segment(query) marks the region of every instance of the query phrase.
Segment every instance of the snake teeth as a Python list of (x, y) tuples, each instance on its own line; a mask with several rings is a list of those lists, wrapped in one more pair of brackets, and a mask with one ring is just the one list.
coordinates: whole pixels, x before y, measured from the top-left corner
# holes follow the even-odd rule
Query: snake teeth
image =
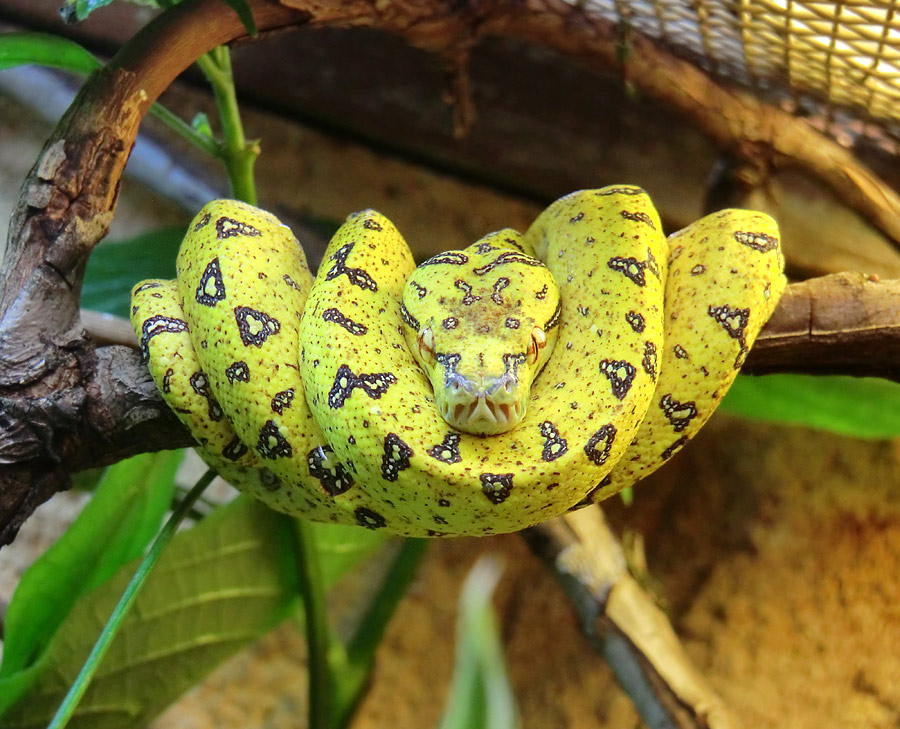
[(524, 415), (524, 408), (517, 402), (497, 402), (484, 391), (475, 395), (471, 395), (465, 402), (444, 402), (441, 407), (444, 419), (454, 427), (465, 432), (484, 435), (507, 431), (519, 423)]

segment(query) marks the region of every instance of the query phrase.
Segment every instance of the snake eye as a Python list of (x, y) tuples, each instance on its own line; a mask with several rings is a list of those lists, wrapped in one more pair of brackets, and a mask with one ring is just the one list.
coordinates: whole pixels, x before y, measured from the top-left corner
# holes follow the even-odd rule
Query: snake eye
[(424, 362), (428, 364), (433, 364), (436, 360), (434, 345), (434, 336), (431, 327), (426, 327), (419, 332), (417, 342), (420, 354)]
[(547, 341), (544, 331), (539, 327), (534, 327), (531, 334), (531, 341), (526, 354), (528, 363), (533, 364), (538, 360), (540, 352), (546, 345)]

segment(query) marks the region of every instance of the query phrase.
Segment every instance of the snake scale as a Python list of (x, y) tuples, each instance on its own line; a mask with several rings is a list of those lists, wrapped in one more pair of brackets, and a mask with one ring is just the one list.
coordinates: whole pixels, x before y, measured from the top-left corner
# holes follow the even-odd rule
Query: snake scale
[(693, 436), (719, 403), (785, 288), (777, 225), (765, 214), (734, 209), (711, 214), (666, 239), (656, 210), (641, 188), (621, 185), (573, 193), (551, 204), (523, 235), (511, 229), (491, 233), (463, 251), (445, 251), (416, 267), (408, 247), (391, 221), (371, 209), (351, 215), (331, 240), (315, 281), (293, 233), (269, 213), (230, 199), (207, 204), (190, 225), (178, 256), (176, 281), (146, 280), (132, 290), (132, 323), (161, 394), (198, 441), (201, 456), (227, 480), (278, 510), (316, 520), (355, 524), (411, 536), (480, 535), (513, 531), (615, 494), (663, 464)]

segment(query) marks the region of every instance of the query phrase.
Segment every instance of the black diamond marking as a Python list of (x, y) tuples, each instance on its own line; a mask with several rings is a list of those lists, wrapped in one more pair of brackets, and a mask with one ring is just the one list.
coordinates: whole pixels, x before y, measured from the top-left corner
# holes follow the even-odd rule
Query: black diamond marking
[(370, 230), (381, 231), (383, 230), (382, 226), (376, 221), (370, 218), (366, 218), (363, 222), (363, 227)]
[(635, 222), (639, 222), (648, 225), (651, 229), (656, 230), (656, 227), (651, 217), (646, 213), (641, 211), (634, 213), (622, 210), (624, 211), (620, 211), (620, 216), (625, 219)]
[(544, 300), (548, 293), (549, 289), (547, 284), (544, 284), (540, 290), (535, 293), (535, 298), (539, 300)]
[(295, 394), (294, 388), (289, 388), (275, 394), (271, 401), (271, 409), (278, 414), (283, 414), (283, 411), (291, 407)]
[(277, 334), (280, 330), (280, 322), (267, 314), (249, 307), (237, 306), (234, 310), (235, 318), (242, 343), (246, 346), (262, 347), (269, 336)]
[(680, 344), (676, 344), (674, 348), (673, 347), (674, 356), (679, 359), (689, 359), (689, 354)]
[(457, 463), (461, 461), (461, 456), (459, 447), (460, 439), (460, 434), (451, 432), (445, 435), (441, 443), (434, 446), (426, 451), (427, 454), (439, 461), (449, 464)]
[(642, 333), (645, 328), (645, 319), (641, 314), (634, 311), (629, 311), (624, 317), (635, 333)]
[(530, 256), (514, 251), (505, 251), (497, 256), (495, 259), (481, 266), (471, 269), (477, 275), (483, 275), (491, 271), (496, 267), (510, 263), (520, 263), (529, 266), (543, 266), (542, 262)]
[(561, 299), (557, 304), (553, 313), (543, 327), (545, 331), (548, 331), (559, 324), (561, 313)]
[(335, 409), (342, 407), (355, 388), (361, 388), (371, 399), (379, 399), (397, 380), (393, 373), (354, 374), (348, 365), (344, 364), (339, 367), (332, 387), (328, 395), (328, 404), (330, 408)]
[(627, 278), (640, 287), (645, 287), (645, 277), (644, 270), (647, 266), (647, 262), (639, 261), (633, 257), (616, 257), (609, 258), (608, 267), (613, 270), (624, 274)]
[(229, 460), (236, 461), (248, 452), (247, 446), (236, 436), (223, 448), (222, 455)]
[(290, 287), (298, 291), (302, 291), (301, 287), (287, 274), (284, 274), (282, 278)]
[(364, 270), (360, 268), (353, 268), (346, 265), (347, 259), (356, 244), (352, 242), (341, 247), (331, 256), (330, 260), (336, 261), (334, 265), (327, 273), (325, 279), (329, 281), (334, 279), (341, 275), (346, 275), (352, 284), (364, 290), (377, 291), (378, 289), (377, 285), (373, 278)]
[(457, 318), (452, 316), (446, 318), (442, 321), (442, 325), (444, 329), (449, 330), (455, 329), (459, 323)]
[(420, 330), (420, 324), (416, 318), (411, 314), (405, 304), (401, 302), (400, 309), (401, 317), (405, 324), (417, 332)]
[(142, 284), (136, 288), (133, 293), (136, 295), (142, 292), (150, 289), (159, 288), (163, 285), (160, 282), (150, 281)]
[(324, 321), (336, 323), (350, 333), (356, 336), (360, 336), (364, 335), (368, 332), (368, 328), (363, 324), (355, 322), (337, 309), (332, 306), (324, 311), (322, 317)]
[(498, 505), (503, 502), (508, 498), (513, 487), (513, 473), (496, 474), (490, 473), (483, 473), (479, 475), (482, 485), (482, 492), (492, 504)]
[(492, 289), (491, 299), (495, 304), (502, 305), (503, 299), (501, 291), (510, 285), (510, 279), (505, 277), (500, 277), (495, 282)]
[(703, 264), (696, 264), (691, 270), (691, 275), (694, 276), (703, 274), (707, 270)]
[(778, 239), (770, 235), (761, 232), (735, 231), (734, 236), (735, 240), (739, 243), (760, 252), (767, 252), (776, 249), (779, 244)]
[(464, 292), (464, 295), (462, 299), (462, 304), (468, 306), (481, 299), (481, 297), (472, 294), (472, 286), (467, 282), (461, 279), (457, 279), (454, 283), (455, 288)]
[(195, 298), (198, 304), (210, 307), (214, 307), (220, 301), (225, 300), (226, 294), (218, 257), (216, 257), (209, 262), (204, 271), (201, 277), (195, 293)]
[(599, 429), (588, 441), (583, 450), (587, 456), (594, 464), (599, 466), (604, 464), (608, 458), (616, 436), (617, 430), (613, 424), (606, 424)]
[(445, 384), (449, 386), (457, 375), (456, 368), (461, 359), (461, 355), (457, 353), (437, 353), (436, 360), (444, 369)]
[(203, 216), (195, 225), (193, 229), (194, 233), (198, 231), (209, 223), (211, 219), (211, 214), (207, 212)]
[(688, 442), (688, 436), (681, 436), (678, 440), (674, 441), (671, 445), (664, 450), (661, 455), (661, 459), (665, 461), (669, 459)]
[(623, 360), (608, 360), (604, 359), (599, 362), (599, 371), (606, 376), (610, 383), (613, 395), (620, 401), (624, 399), (633, 383), (636, 373), (636, 368), (631, 364)]
[(542, 459), (547, 462), (553, 461), (566, 453), (568, 449), (566, 439), (561, 436), (557, 428), (550, 421), (544, 421), (539, 426), (541, 435), (546, 439), (542, 449)]
[(518, 383), (518, 370), (519, 366), (524, 365), (527, 359), (525, 353), (505, 353), (502, 357), (505, 367), (505, 371), (504, 376), (511, 376)]
[(598, 191), (594, 194), (597, 196), (610, 196), (620, 194), (634, 196), (645, 193), (642, 188), (634, 187), (635, 188), (627, 187), (614, 187)]
[[(349, 490), (354, 484), (354, 480), (351, 474), (341, 463), (336, 461), (334, 457), (327, 455), (335, 453), (329, 445), (324, 445), (312, 449), (306, 456), (310, 474), (319, 481), (325, 491), (332, 496), (336, 496)], [(331, 461), (334, 465), (329, 467), (326, 463)]]
[(512, 329), (518, 329), (520, 326), (520, 321), (513, 317), (508, 317), (505, 321), (505, 327)]
[(657, 376), (657, 371), (658, 361), (656, 345), (652, 342), (646, 340), (645, 345), (644, 352), (641, 363), (644, 370), (649, 376), (655, 380)]
[(498, 249), (488, 243), (479, 243), (476, 248), (476, 252), (481, 255), (485, 255)]
[(464, 265), (469, 261), (468, 256), (461, 252), (455, 251), (448, 251), (436, 255), (421, 263), (419, 267), (435, 265)]
[(671, 424), (676, 432), (680, 432), (688, 426), (691, 420), (697, 416), (698, 412), (694, 401), (680, 402), (676, 400), (669, 394), (664, 394), (660, 401), (660, 407), (663, 411), (664, 415)]
[(143, 321), (142, 325), (141, 348), (142, 359), (146, 363), (149, 359), (149, 340), (160, 334), (169, 333), (179, 333), (188, 331), (187, 323), (179, 319), (159, 315), (155, 315)]
[(258, 470), (260, 483), (265, 490), (272, 492), (279, 490), (282, 484), (281, 479), (270, 470), (264, 467)]
[(410, 468), (410, 458), (414, 453), (412, 449), (401, 439), (394, 433), (388, 433), (384, 441), (384, 445), (381, 469), (382, 475), (385, 480), (391, 482), (396, 482), (400, 471)]
[(293, 451), (291, 445), (284, 436), (275, 422), (269, 419), (261, 429), (256, 449), (263, 458), (270, 459), (275, 459), (281, 457), (291, 458)]
[(162, 391), (165, 393), (169, 393), (171, 389), (170, 383), (171, 379), (174, 374), (174, 370), (172, 368), (168, 368), (163, 378), (162, 387)]
[(222, 216), (216, 222), (217, 239), (224, 239), (240, 235), (252, 236), (257, 237), (261, 235), (261, 231), (250, 225), (234, 219)]
[(647, 259), (645, 263), (647, 269), (658, 279), (660, 278), (660, 273), (658, 265), (652, 251), (649, 247), (647, 250)]
[(386, 518), (372, 510), (365, 507), (358, 507), (354, 512), (358, 524), (369, 529), (376, 529), (383, 528), (386, 524)]
[(745, 341), (745, 331), (749, 321), (750, 310), (747, 308), (742, 309), (725, 305), (720, 306), (709, 306), (707, 314), (717, 321), (725, 330), (730, 337), (737, 340), (743, 344)]
[(248, 383), (250, 379), (250, 372), (248, 364), (243, 361), (235, 361), (225, 369), (225, 373), (230, 385), (237, 381)]
[(583, 219), (584, 217), (584, 213), (580, 211), (577, 215), (569, 219), (569, 224), (573, 224)]
[(423, 299), (428, 293), (426, 287), (423, 286), (414, 281), (409, 281), (411, 286), (416, 289), (417, 295), (419, 299)]
[(207, 400), (209, 418), (213, 421), (219, 421), (223, 416), (223, 412), (211, 389), (209, 379), (205, 372), (199, 371), (194, 373), (189, 377), (189, 382), (194, 392)]

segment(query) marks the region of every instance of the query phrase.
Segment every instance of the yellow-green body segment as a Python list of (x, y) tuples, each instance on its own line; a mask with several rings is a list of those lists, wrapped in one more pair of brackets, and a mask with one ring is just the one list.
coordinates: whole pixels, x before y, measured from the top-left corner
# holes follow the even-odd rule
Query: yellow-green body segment
[(783, 264), (775, 222), (758, 212), (730, 210), (710, 215), (666, 240), (651, 201), (639, 188), (625, 185), (573, 193), (552, 204), (523, 235), (509, 229), (492, 234), (462, 251), (447, 251), (416, 267), (405, 241), (388, 219), (373, 210), (352, 215), (333, 237), (314, 282), (295, 236), (273, 216), (240, 202), (224, 200), (210, 202), (193, 221), (179, 254), (177, 282), (145, 281), (133, 291), (133, 323), (159, 391), (199, 441), (201, 455), (229, 481), (279, 510), (317, 520), (357, 524), (412, 536), (477, 535), (514, 531), (620, 491), (665, 462), (700, 428), (723, 396), (784, 288)]

